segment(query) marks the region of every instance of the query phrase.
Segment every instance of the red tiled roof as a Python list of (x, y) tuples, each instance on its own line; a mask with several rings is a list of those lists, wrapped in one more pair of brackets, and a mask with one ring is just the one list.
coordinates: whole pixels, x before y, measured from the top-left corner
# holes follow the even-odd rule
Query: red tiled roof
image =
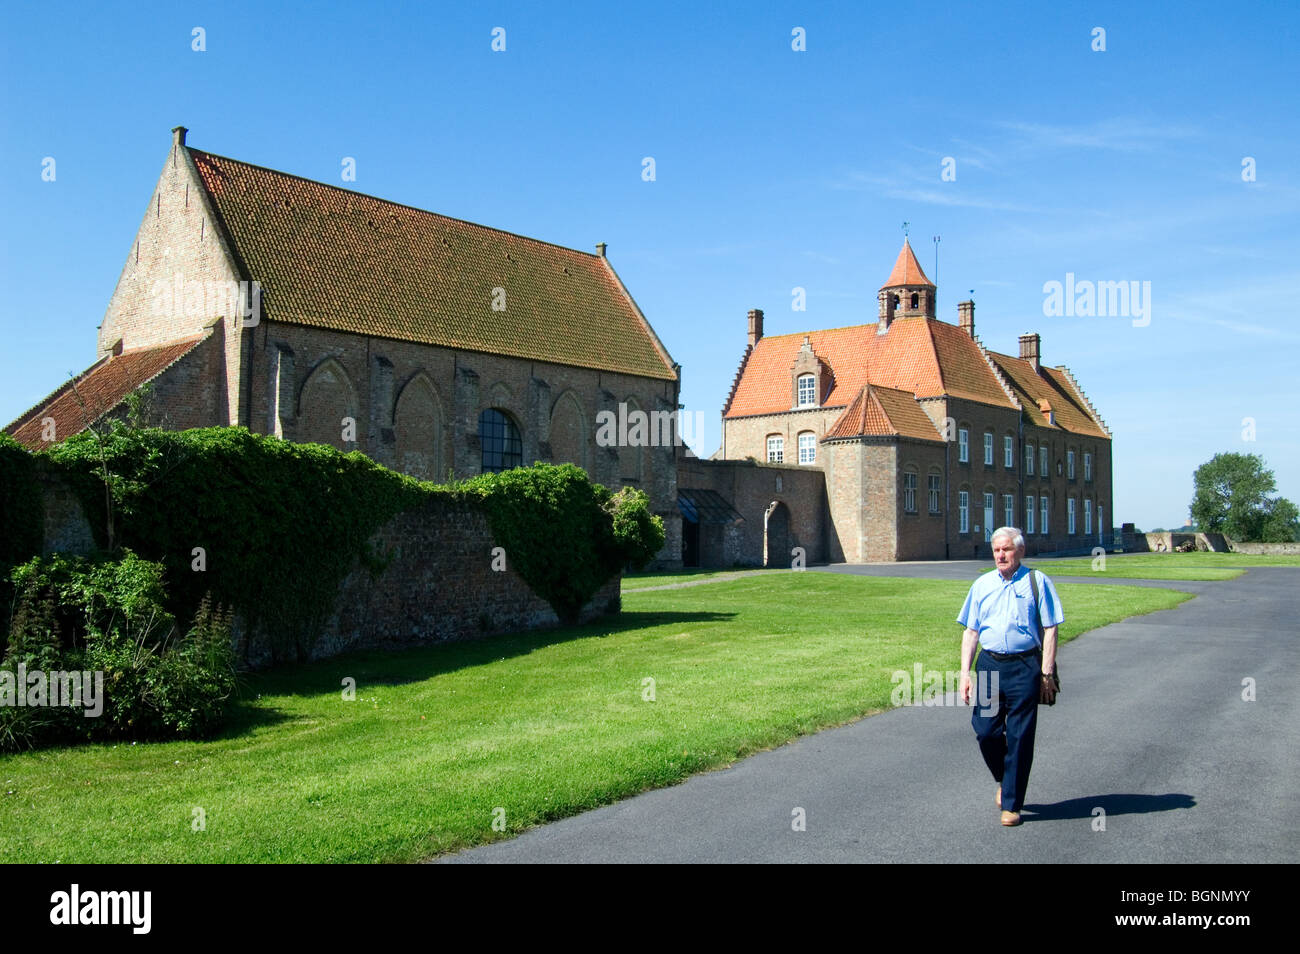
[[(605, 258), (424, 211), (197, 150), (188, 149), (238, 259), (264, 290), (263, 313), (270, 319), (342, 331), (673, 380), (672, 361)], [(505, 310), (492, 310), (496, 288), (505, 290)]]
[[(161, 346), (126, 350), (119, 355), (102, 358), (74, 380), (68, 382), (5, 428), (5, 432), (33, 451), (42, 450), (81, 431), (120, 404), (131, 391), (151, 380), (194, 348), (206, 335), (201, 335)], [(53, 419), (55, 440), (49, 443), (43, 439), (46, 418)]]
[(989, 351), (989, 355), (1002, 372), (1023, 406), (1026, 420), (1030, 423), (1044, 427), (1050, 427), (1044, 405), (1055, 414), (1056, 426), (1070, 432), (1106, 438), (1110, 436), (1092, 416), (1062, 370), (1040, 365), (1040, 372), (1036, 373), (1030, 360)]
[[(833, 371), (834, 383), (822, 407), (846, 407), (867, 384), (907, 391), (919, 397), (949, 395), (1005, 407), (1014, 406), (981, 353), (975, 341), (957, 327), (931, 318), (897, 318), (885, 334), (877, 334), (878, 323), (807, 332), (811, 348)], [(746, 361), (725, 416), (731, 418), (791, 410), (791, 371), (805, 332), (761, 338)]]
[(942, 442), (943, 438), (910, 392), (874, 385), (863, 386), (853, 401), (822, 440), (830, 440), (863, 436), (900, 436)]
[(905, 238), (903, 246), (888, 278), (882, 288), (904, 285), (933, 285), (924, 273), (910, 245), (909, 241)]

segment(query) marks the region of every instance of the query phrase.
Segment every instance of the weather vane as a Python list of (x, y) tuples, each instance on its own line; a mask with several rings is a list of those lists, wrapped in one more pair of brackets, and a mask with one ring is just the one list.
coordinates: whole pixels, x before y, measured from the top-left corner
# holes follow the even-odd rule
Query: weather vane
[(905, 221), (902, 224), (902, 229), (904, 233), (905, 237), (907, 237), (909, 232), (909, 222)]

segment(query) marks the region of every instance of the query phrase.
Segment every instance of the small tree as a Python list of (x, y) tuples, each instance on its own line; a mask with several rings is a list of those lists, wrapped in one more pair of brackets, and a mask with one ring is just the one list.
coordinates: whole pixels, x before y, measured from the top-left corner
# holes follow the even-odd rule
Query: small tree
[(1300, 526), (1295, 505), (1284, 498), (1273, 498), (1276, 487), (1273, 473), (1258, 455), (1220, 453), (1197, 469), (1194, 475), (1194, 496), (1190, 507), (1193, 523), (1206, 532), (1221, 532), (1234, 539), (1245, 541), (1279, 541), (1296, 539)]

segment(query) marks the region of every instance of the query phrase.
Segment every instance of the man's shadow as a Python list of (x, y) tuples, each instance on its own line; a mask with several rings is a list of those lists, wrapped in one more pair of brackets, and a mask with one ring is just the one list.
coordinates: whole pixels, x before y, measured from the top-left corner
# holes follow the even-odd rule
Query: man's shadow
[(1189, 809), (1196, 805), (1195, 799), (1190, 795), (1179, 793), (1156, 795), (1125, 793), (1114, 793), (1073, 799), (1049, 804), (1025, 804), (1026, 821), (1079, 819), (1094, 817), (1097, 808), (1102, 808), (1106, 816), (1129, 814), (1142, 814), (1180, 809)]

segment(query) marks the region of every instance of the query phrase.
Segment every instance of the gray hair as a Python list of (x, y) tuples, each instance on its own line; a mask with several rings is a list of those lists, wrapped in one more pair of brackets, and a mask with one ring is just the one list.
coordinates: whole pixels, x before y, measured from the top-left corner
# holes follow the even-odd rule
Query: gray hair
[(1016, 528), (1007, 526), (1009, 527), (1002, 527), (993, 532), (990, 539), (991, 544), (995, 542), (999, 537), (1008, 537), (1016, 548), (1021, 551), (1025, 546), (1025, 540), (1020, 530)]

